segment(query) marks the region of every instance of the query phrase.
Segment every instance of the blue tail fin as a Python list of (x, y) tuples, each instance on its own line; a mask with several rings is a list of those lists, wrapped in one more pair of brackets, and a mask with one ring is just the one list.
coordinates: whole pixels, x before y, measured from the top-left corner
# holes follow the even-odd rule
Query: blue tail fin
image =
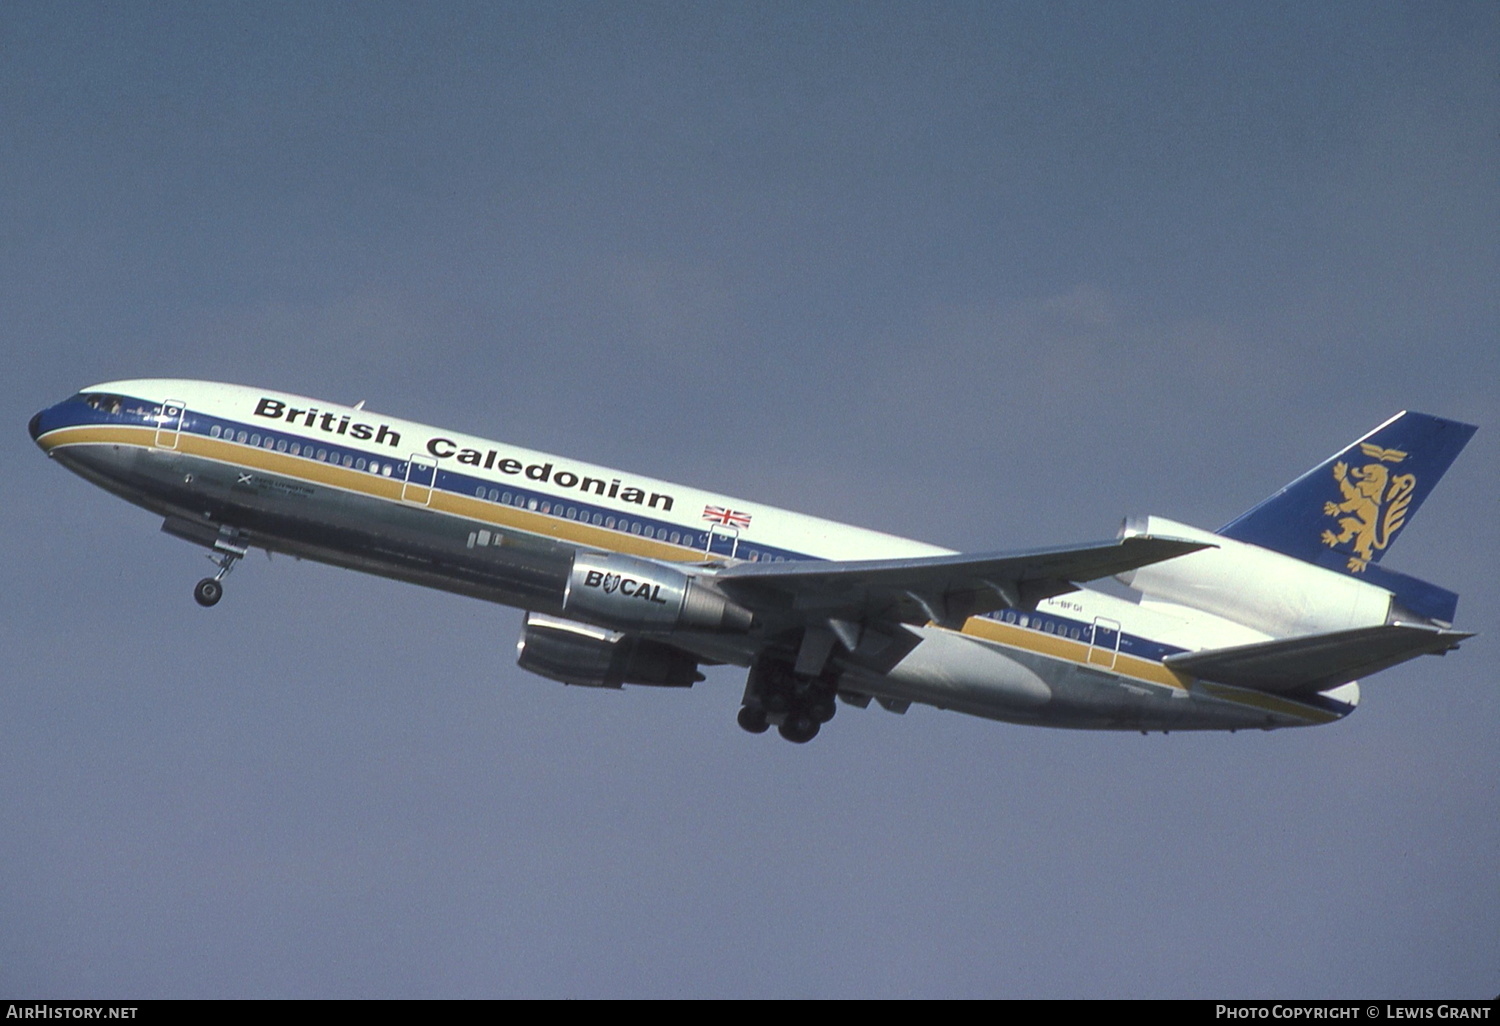
[(1395, 592), (1413, 611), (1450, 622), (1456, 597), (1433, 586), (1376, 566), (1477, 429), (1472, 425), (1413, 412), (1402, 412), (1220, 529), (1217, 534), (1270, 549), (1329, 569), (1361, 577)]

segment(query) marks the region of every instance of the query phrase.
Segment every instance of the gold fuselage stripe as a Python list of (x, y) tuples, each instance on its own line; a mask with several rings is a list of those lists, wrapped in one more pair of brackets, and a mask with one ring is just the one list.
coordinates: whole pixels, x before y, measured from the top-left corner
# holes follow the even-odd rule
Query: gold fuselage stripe
[[(1064, 661), (1071, 662), (1153, 684), (1186, 690), (1191, 678), (1170, 669), (1163, 664), (1107, 649), (1095, 648), (1085, 641), (1071, 639), (985, 618), (972, 617), (964, 625), (962, 633), (1034, 652)], [(1097, 658), (1102, 652), (1113, 656), (1113, 665), (1088, 660), (1091, 647)]]
[[(701, 550), (634, 535), (496, 503), (390, 477), (243, 444), (181, 432), (174, 447), (156, 446), (156, 429), (108, 425), (91, 425), (56, 429), (37, 440), (45, 450), (77, 445), (103, 444), (126, 445), (167, 453), (180, 453), (369, 496), (415, 508), (425, 508), (526, 533), (593, 548), (673, 562), (703, 562), (711, 559)], [(381, 456), (381, 462), (405, 463), (405, 456)], [(403, 494), (427, 495), (427, 502), (403, 500)]]
[[(309, 458), (185, 432), (177, 432), (175, 447), (157, 446), (158, 429), (117, 425), (87, 425), (54, 429), (36, 440), (45, 451), (77, 445), (126, 445), (166, 453), (175, 452), (357, 493), (416, 508), (425, 508), (479, 522), (586, 547), (671, 562), (704, 562), (710, 559), (703, 551), (496, 503), (390, 477), (321, 462)], [(1113, 665), (1089, 661), (1090, 644), (982, 617), (969, 617), (959, 633), (1112, 674), (1184, 691), (1195, 679), (1156, 662), (1114, 651)], [(1273, 695), (1200, 682), (1200, 686), (1217, 699), (1317, 722), (1330, 722), (1339, 716)], [(429, 492), (427, 503), (402, 500), (403, 492)], [(382, 456), (382, 462), (405, 463), (403, 456)]]

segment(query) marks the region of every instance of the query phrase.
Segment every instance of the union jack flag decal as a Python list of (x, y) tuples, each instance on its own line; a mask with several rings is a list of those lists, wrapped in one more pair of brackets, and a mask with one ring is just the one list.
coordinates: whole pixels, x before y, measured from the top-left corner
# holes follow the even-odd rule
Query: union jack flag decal
[(751, 522), (751, 514), (714, 505), (706, 505), (701, 519), (726, 526), (741, 528), (748, 528)]

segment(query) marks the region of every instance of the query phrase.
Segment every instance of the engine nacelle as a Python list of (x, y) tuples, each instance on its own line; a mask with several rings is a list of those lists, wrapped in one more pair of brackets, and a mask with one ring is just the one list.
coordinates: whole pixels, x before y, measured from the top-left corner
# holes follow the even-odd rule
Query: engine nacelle
[(672, 567), (642, 559), (605, 553), (579, 552), (575, 557), (562, 605), (563, 611), (587, 621), (625, 630), (664, 632), (675, 630), (747, 631), (753, 622), (753, 615), (705, 582)]
[(1208, 612), (1276, 637), (1284, 637), (1386, 624), (1392, 613), (1392, 594), (1388, 590), (1271, 550), (1154, 516), (1127, 520), (1121, 536), (1141, 534), (1204, 541), (1216, 546), (1117, 575), (1117, 579), (1152, 599)]
[(527, 671), (568, 684), (596, 687), (618, 688), (625, 684), (673, 687), (687, 687), (704, 678), (693, 656), (663, 643), (607, 630), (574, 621), (528, 612), (517, 647), (518, 665)]

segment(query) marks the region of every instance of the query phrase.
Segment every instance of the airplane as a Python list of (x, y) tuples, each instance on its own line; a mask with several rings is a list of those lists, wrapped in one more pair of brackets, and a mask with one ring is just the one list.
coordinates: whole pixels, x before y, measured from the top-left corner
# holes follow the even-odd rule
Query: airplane
[[(756, 735), (775, 727), (788, 742), (807, 743), (843, 704), (905, 713), (913, 702), (1015, 724), (1138, 731), (1274, 729), (1334, 722), (1354, 711), (1359, 678), (1424, 654), (1444, 654), (1471, 634), (1453, 629), (1457, 594), (1381, 566), (1382, 557), (1477, 428), (1413, 411), (1400, 413), (1213, 533), (1155, 515), (1126, 520), (1116, 539), (1074, 546), (973, 555), (375, 413), (369, 410), (265, 389), (191, 380), (145, 379), (97, 384), (35, 414), (28, 433), (47, 455), (94, 484), (163, 518), (162, 531), (206, 548), (217, 569), (193, 589), (202, 607), (219, 603), (227, 575), (252, 547), (332, 564), (524, 609), (517, 663), (532, 673), (571, 685), (687, 687), (705, 679), (704, 666), (731, 665), (748, 669), (737, 723)], [(1083, 586), (1109, 577), (1125, 585), (1125, 596)]]

